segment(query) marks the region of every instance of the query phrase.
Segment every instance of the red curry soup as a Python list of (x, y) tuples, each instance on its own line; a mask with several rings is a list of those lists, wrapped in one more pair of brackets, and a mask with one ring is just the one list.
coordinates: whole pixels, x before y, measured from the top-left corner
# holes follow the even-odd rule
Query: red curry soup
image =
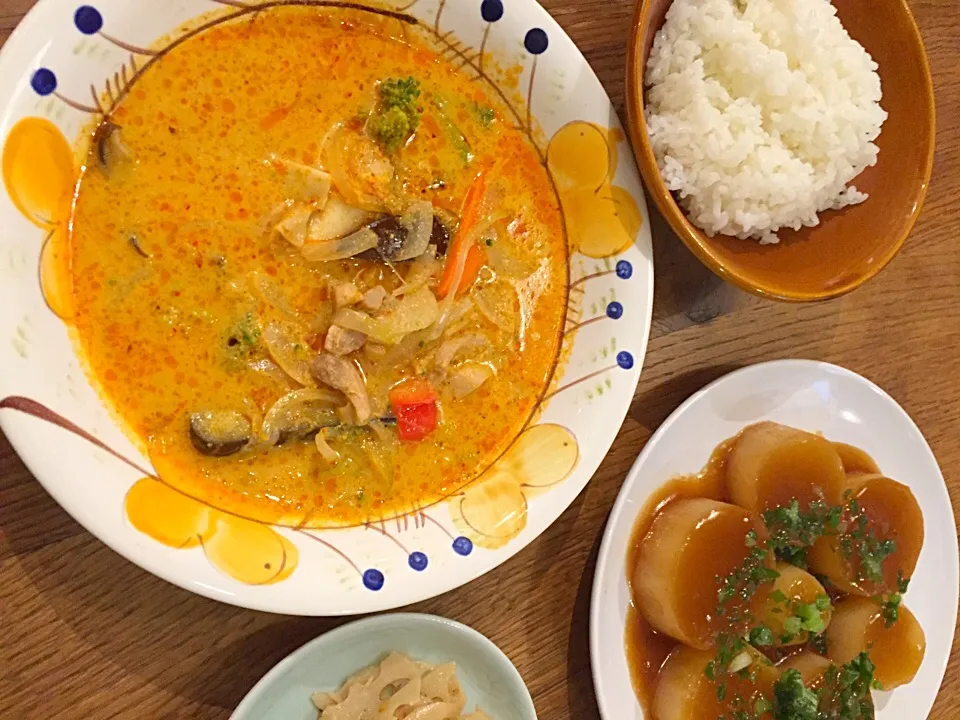
[(317, 525), (351, 524), (413, 510), (454, 492), (501, 455), (535, 411), (555, 370), (566, 302), (567, 248), (556, 192), (535, 148), (483, 86), (462, 75), (397, 23), (369, 13), (284, 7), (215, 26), (179, 45), (151, 66), (93, 135), (87, 166), (78, 185), (71, 238), (76, 333), (91, 374), (165, 479), (192, 494), (256, 519)]

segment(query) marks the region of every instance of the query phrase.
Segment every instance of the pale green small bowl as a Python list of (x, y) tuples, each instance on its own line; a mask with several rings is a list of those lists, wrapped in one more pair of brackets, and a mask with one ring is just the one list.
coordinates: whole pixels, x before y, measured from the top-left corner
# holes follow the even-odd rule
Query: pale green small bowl
[(364, 619), (342, 626), (311, 641), (281, 661), (257, 683), (232, 714), (231, 720), (316, 720), (317, 712), (309, 698), (314, 691), (335, 690), (352, 674), (379, 661), (391, 651), (401, 652), (415, 659), (430, 663), (455, 662), (459, 681), (468, 698), (467, 711), (480, 707), (494, 720), (537, 720), (536, 712), (530, 695), (518, 671), (504, 653), (488, 639), (469, 627), (447, 619), (423, 614), (389, 614)]

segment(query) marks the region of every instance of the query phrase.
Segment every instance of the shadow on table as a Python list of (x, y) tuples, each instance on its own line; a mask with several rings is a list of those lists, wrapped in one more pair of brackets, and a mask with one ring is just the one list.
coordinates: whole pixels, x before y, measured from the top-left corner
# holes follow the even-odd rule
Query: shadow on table
[[(203, 717), (226, 717), (262, 675), (286, 655), (314, 637), (348, 620), (344, 618), (293, 618), (245, 610), (194, 595), (147, 573), (86, 534), (32, 479), (19, 488), (18, 503), (0, 503), (0, 523), (9, 553), (13, 554), (41, 600), (22, 607), (12, 604), (5, 616), (5, 625), (28, 630), (51, 610), (70, 629), (55, 634), (67, 638), (62, 653), (89, 663), (98, 671), (114, 673), (116, 682), (131, 688), (129, 675), (134, 676), (133, 687), (153, 685), (183, 698), (187, 704), (213, 707)], [(38, 545), (36, 528), (46, 525), (61, 528), (52, 544), (45, 547)], [(20, 649), (32, 663), (43, 649), (26, 640)], [(58, 661), (47, 659), (44, 664), (54, 668)], [(106, 688), (90, 688), (90, 694)], [(63, 528), (73, 524), (73, 533)]]
[(597, 704), (590, 661), (590, 610), (593, 580), (602, 537), (602, 531), (595, 538), (583, 570), (578, 588), (568, 640), (567, 675), (569, 684), (568, 693), (569, 718), (588, 718), (599, 717), (599, 709)]

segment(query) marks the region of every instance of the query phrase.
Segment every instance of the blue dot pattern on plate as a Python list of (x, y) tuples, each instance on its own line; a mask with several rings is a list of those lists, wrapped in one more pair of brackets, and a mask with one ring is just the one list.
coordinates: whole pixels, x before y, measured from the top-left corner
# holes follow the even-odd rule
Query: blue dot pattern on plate
[(408, 562), (411, 568), (417, 571), (421, 571), (425, 570), (428, 564), (428, 557), (422, 552), (416, 551), (411, 553), (409, 557)]
[(46, 96), (54, 92), (57, 86), (57, 79), (55, 74), (50, 70), (46, 68), (40, 68), (34, 72), (30, 82), (33, 89), (36, 93), (42, 96)]
[(504, 7), (501, 0), (483, 0), (481, 7), (481, 15), (485, 22), (492, 23), (499, 21), (502, 17), (504, 13)]
[(539, 55), (543, 53), (547, 50), (549, 43), (548, 37), (545, 31), (539, 28), (534, 28), (527, 32), (524, 41), (524, 45), (527, 51), (534, 55)]
[(473, 544), (471, 540), (465, 537), (461, 536), (455, 539), (453, 543), (453, 548), (456, 553), (464, 557), (470, 555), (473, 549)]
[(620, 351), (616, 357), (617, 363), (622, 369), (628, 370), (632, 368), (634, 364), (634, 359), (631, 353), (624, 351)]
[(375, 569), (368, 569), (363, 574), (363, 583), (366, 588), (373, 591), (379, 591), (384, 586), (384, 577), (383, 573)]
[(606, 309), (606, 313), (609, 318), (614, 319), (619, 319), (623, 314), (623, 307), (621, 303), (614, 301), (608, 304)]
[(103, 18), (100, 12), (96, 8), (86, 5), (78, 8), (74, 15), (74, 21), (75, 25), (79, 31), (87, 35), (91, 35), (97, 33), (103, 26)]
[(629, 279), (633, 273), (633, 269), (631, 263), (625, 260), (619, 260), (616, 265), (616, 273), (619, 278), (624, 279)]

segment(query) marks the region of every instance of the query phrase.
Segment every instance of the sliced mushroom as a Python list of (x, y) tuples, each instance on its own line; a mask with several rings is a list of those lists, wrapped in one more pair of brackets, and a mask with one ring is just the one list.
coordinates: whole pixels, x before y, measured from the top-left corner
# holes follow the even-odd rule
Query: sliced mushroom
[(431, 233), (429, 242), (436, 247), (437, 254), (441, 256), (446, 256), (450, 238), (449, 231), (446, 226), (437, 215), (433, 216)]
[(312, 439), (317, 433), (326, 428), (338, 425), (338, 421), (335, 411), (312, 409), (301, 413), (296, 419), (292, 419), (288, 425), (280, 430), (276, 445), (282, 445), (288, 442)]
[(371, 401), (366, 389), (364, 380), (356, 366), (348, 361), (330, 354), (321, 354), (314, 359), (311, 368), (314, 377), (317, 381), (334, 388), (344, 393), (353, 405), (356, 412), (356, 423), (361, 425), (367, 423), (372, 416)]
[(368, 228), (376, 234), (378, 240), (375, 253), (371, 252), (364, 256), (371, 259), (378, 257), (393, 261), (400, 252), (408, 236), (408, 229), (403, 226), (397, 216), (386, 216), (370, 224)]
[(204, 411), (190, 414), (190, 438), (195, 448), (203, 455), (221, 457), (232, 455), (243, 449), (250, 441), (252, 432), (249, 420), (239, 412), (231, 411)]
[(96, 157), (98, 166), (108, 177), (118, 169), (133, 160), (133, 152), (122, 139), (120, 126), (108, 120), (101, 123), (97, 128), (93, 137), (93, 147)]

